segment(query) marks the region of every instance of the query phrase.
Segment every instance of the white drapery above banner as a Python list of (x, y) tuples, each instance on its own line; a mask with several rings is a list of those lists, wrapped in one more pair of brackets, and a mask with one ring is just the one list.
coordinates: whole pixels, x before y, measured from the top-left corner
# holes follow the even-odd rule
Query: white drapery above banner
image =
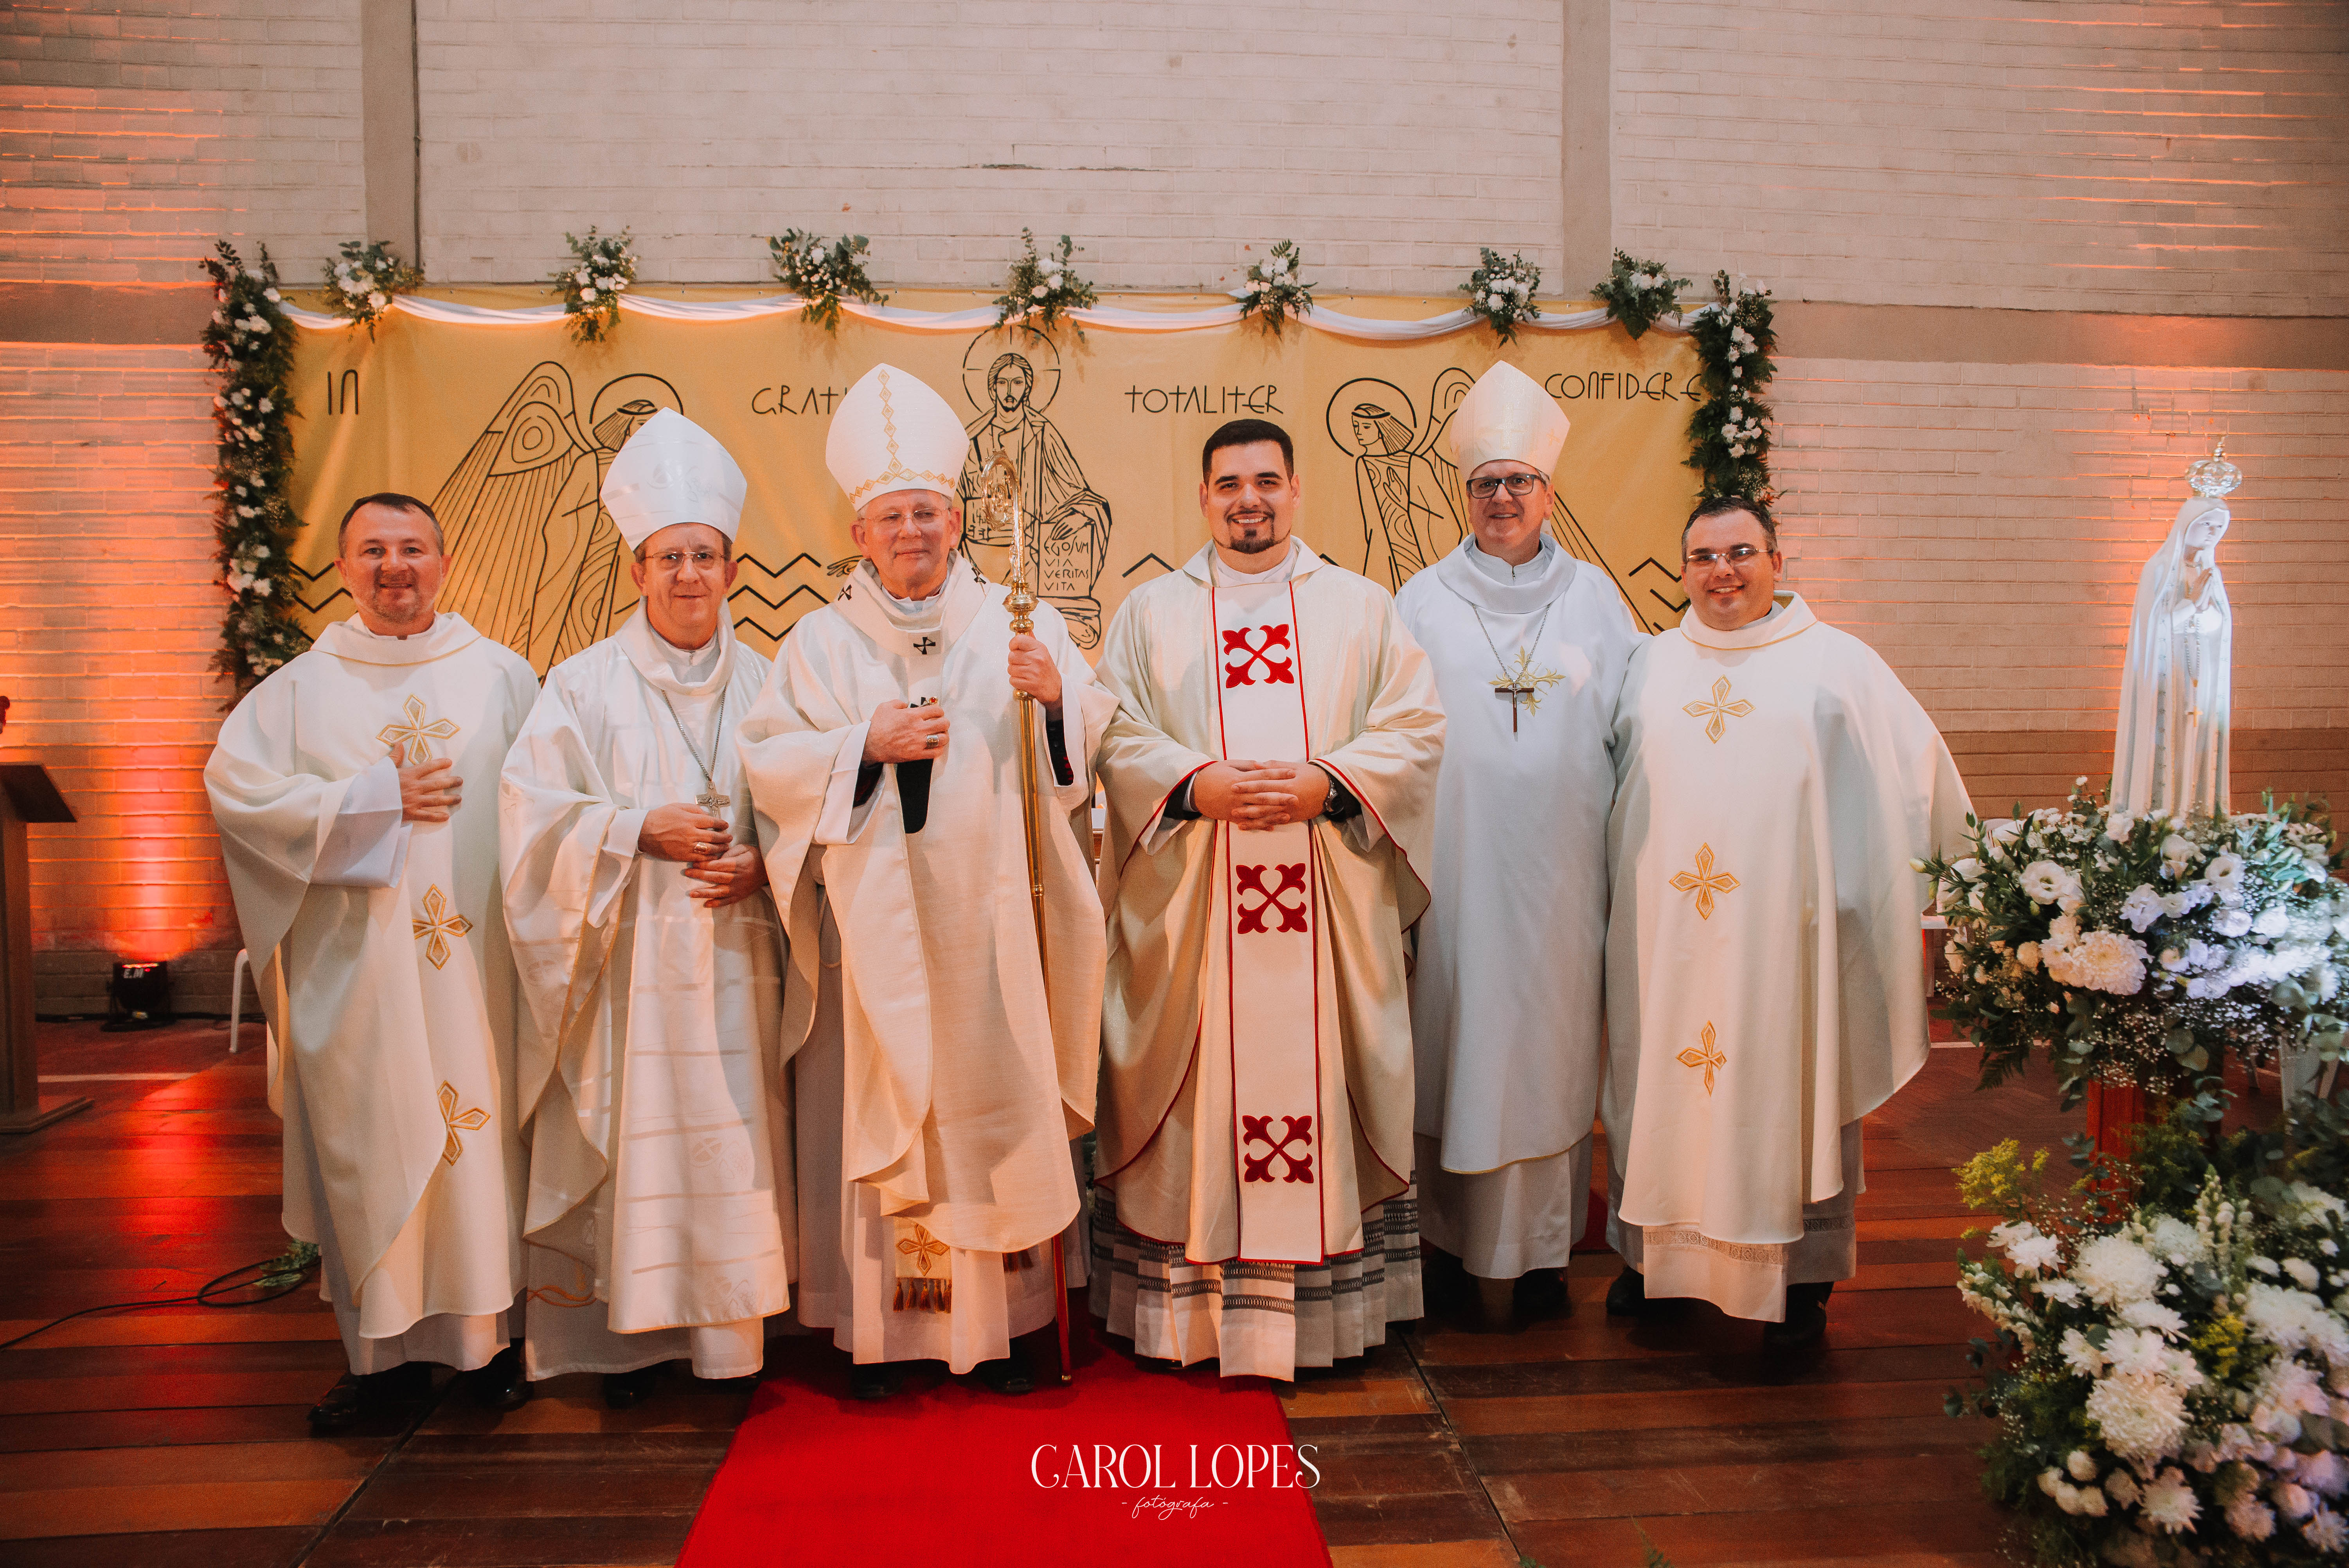
[[(1464, 307), (1413, 321), (1356, 316), (1317, 305), (1294, 315), (1307, 327), (1362, 342), (1403, 343), (1436, 338), (1475, 325), (1482, 319)], [(1081, 326), (1121, 332), (1158, 333), (1191, 331), (1237, 325), (1242, 318), (1240, 305), (1233, 304), (1186, 311), (1143, 311), (1103, 305), (1068, 311), (1065, 318)], [(787, 294), (719, 301), (683, 301), (630, 294), (620, 299), (621, 310), (666, 320), (720, 322), (795, 314), (806, 307), (802, 297)], [(430, 321), (456, 325), (524, 326), (561, 321), (565, 314), (561, 304), (501, 309), (402, 294), (393, 300), (391, 308)], [(840, 311), (903, 330), (951, 334), (982, 331), (997, 325), (992, 306), (937, 313), (842, 300)], [(1520, 331), (1571, 332), (1603, 328), (1609, 319), (1604, 307), (1537, 316), (1520, 324)], [(287, 303), (285, 312), (295, 324), (311, 330), (329, 330), (357, 325), (338, 316), (309, 311)], [(1706, 305), (1682, 315), (1659, 317), (1656, 328), (1684, 333), (1689, 319), (1714, 306)]]

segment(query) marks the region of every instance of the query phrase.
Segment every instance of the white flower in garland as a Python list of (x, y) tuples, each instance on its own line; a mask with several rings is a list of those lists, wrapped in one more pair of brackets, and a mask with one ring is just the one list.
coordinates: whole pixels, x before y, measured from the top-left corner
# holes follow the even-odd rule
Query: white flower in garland
[[(326, 304), (330, 311), (368, 329), (371, 337), (398, 295), (410, 292), (424, 282), (421, 271), (402, 264), (388, 242), (350, 241), (341, 243), (338, 258), (328, 264), (324, 275)], [(261, 323), (256, 330), (267, 331), (267, 323)]]
[(1090, 308), (1097, 303), (1093, 285), (1076, 273), (1073, 265), (1074, 244), (1070, 235), (1062, 234), (1056, 251), (1040, 254), (1031, 230), (1022, 229), (1023, 253), (1014, 263), (1007, 280), (1005, 293), (995, 301), (999, 328), (1016, 321), (1039, 333), (1049, 333), (1070, 311)]
[(1534, 299), (1540, 283), (1540, 270), (1519, 254), (1503, 255), (1488, 247), (1480, 247), (1480, 264), (1458, 290), (1468, 297), (1468, 311), (1490, 326), (1503, 344), (1513, 342), (1518, 327), (1525, 322), (1538, 318), (1541, 313)]
[(564, 234), (574, 260), (552, 274), (550, 291), (563, 301), (567, 324), (575, 341), (585, 344), (604, 340), (619, 324), (619, 296), (636, 279), (637, 264), (630, 246), (631, 231), (606, 237), (592, 225), (585, 237)]
[(1303, 257), (1294, 240), (1282, 240), (1273, 244), (1266, 260), (1248, 268), (1244, 284), (1234, 295), (1240, 304), (1242, 320), (1260, 319), (1278, 335), (1284, 328), (1287, 319), (1311, 308), (1313, 285), (1302, 278)]

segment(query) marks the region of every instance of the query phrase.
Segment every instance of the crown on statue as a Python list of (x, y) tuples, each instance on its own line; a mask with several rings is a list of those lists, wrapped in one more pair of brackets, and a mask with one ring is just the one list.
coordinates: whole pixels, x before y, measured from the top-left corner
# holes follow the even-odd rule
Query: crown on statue
[(2213, 499), (2224, 497), (2240, 485), (2242, 475), (2237, 467), (2225, 459), (2223, 438), (2215, 442), (2212, 456), (2194, 462), (2186, 472), (2189, 486), (2195, 494)]

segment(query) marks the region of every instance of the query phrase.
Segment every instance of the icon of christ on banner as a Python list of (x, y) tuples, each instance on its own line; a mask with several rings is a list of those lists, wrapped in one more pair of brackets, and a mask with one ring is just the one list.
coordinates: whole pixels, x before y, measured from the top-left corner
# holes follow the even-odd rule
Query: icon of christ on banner
[(1098, 645), (1103, 619), (1094, 588), (1105, 563), (1112, 516), (1108, 500), (1090, 487), (1070, 443), (1035, 404), (1036, 369), (1027, 354), (1005, 351), (988, 368), (988, 406), (968, 428), (970, 441), (957, 490), (967, 512), (965, 550), (973, 545), (1011, 546), (1012, 537), (1008, 515), (999, 523), (970, 503), (981, 496), (981, 475), (1000, 447), (1020, 477), (1018, 499), (1029, 543), (1030, 578), (1039, 595), (1061, 610), (1074, 642), (1087, 650)]

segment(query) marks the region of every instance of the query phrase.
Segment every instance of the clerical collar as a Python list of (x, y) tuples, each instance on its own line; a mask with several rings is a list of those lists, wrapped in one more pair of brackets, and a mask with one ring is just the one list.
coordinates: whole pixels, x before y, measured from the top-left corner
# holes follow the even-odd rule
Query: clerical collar
[(884, 585), (881, 590), (882, 605), (891, 621), (905, 630), (928, 630), (936, 628), (941, 624), (947, 601), (947, 581), (942, 581), (936, 592), (925, 599), (905, 599), (889, 593)]
[(353, 663), (386, 666), (401, 666), (428, 663), (455, 653), (477, 641), (481, 634), (458, 614), (437, 611), (432, 624), (422, 632), (404, 637), (381, 635), (372, 632), (356, 612), (347, 619), (329, 624), (316, 639), (316, 645), (326, 653)]
[(722, 616), (712, 638), (699, 651), (677, 648), (652, 628), (642, 603), (612, 635), (624, 655), (644, 679), (657, 689), (681, 696), (697, 697), (723, 692), (731, 676), (731, 651), (736, 643), (730, 624)]
[(1473, 536), (1464, 541), (1464, 551), (1471, 563), (1495, 582), (1506, 584), (1527, 582), (1541, 575), (1550, 565), (1548, 559), (1558, 548), (1553, 540), (1546, 536), (1540, 538), (1535, 557), (1521, 565), (1513, 565), (1482, 550), (1481, 546)]
[(1291, 535), (1287, 552), (1278, 563), (1264, 572), (1254, 573), (1239, 572), (1224, 562), (1219, 552), (1211, 556), (1215, 585), (1225, 587), (1261, 586), (1287, 582), (1294, 575), (1302, 544)]
[(1516, 569), (1514, 581), (1506, 579), (1507, 565), (1479, 551), (1473, 539), (1466, 539), (1431, 568), (1441, 584), (1478, 610), (1491, 614), (1522, 615), (1536, 614), (1565, 593), (1573, 585), (1579, 564), (1570, 553), (1545, 537), (1541, 552), (1531, 562)]
[(1797, 637), (1820, 623), (1798, 593), (1783, 590), (1774, 595), (1774, 608), (1763, 617), (1732, 631), (1720, 631), (1705, 625), (1698, 616), (1692, 603), (1684, 614), (1680, 629), (1686, 639), (1694, 645), (1716, 651), (1750, 651)]
[(702, 685), (721, 653), (720, 639), (714, 634), (698, 648), (687, 650), (669, 642), (656, 630), (652, 638), (657, 649), (680, 683), (690, 686)]

